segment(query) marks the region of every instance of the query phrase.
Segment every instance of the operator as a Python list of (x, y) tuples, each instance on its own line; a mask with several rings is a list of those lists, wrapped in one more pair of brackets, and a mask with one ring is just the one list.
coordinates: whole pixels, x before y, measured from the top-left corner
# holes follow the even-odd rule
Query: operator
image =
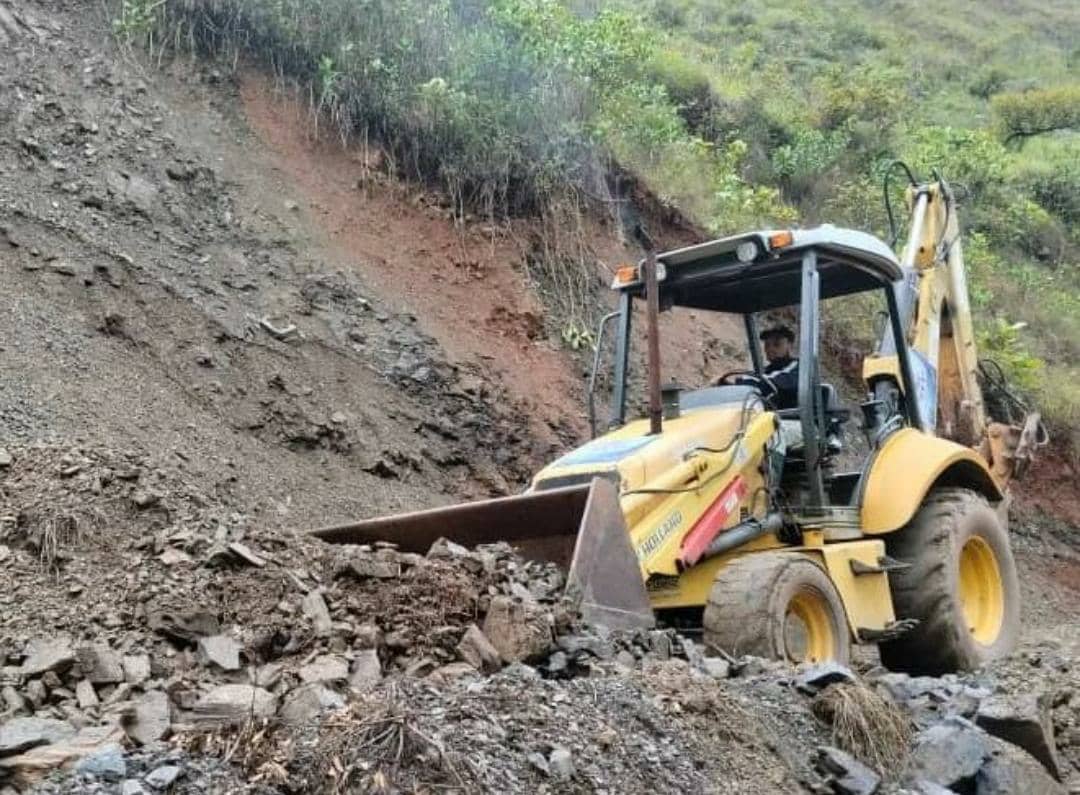
[(785, 325), (777, 325), (762, 332), (760, 336), (768, 363), (763, 369), (761, 377), (749, 372), (730, 373), (715, 381), (715, 385), (732, 384), (751, 386), (759, 388), (772, 409), (792, 409), (798, 406), (799, 361), (792, 356), (795, 338), (793, 331)]
[(777, 325), (762, 332), (760, 336), (768, 364), (764, 367), (763, 374), (777, 392), (772, 402), (777, 409), (789, 409), (798, 407), (799, 360), (792, 356), (795, 339), (794, 333), (787, 325)]

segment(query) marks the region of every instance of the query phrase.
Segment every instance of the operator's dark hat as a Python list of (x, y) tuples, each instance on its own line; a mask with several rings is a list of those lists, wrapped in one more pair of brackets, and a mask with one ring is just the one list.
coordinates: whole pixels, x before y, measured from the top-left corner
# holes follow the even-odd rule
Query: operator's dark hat
[(772, 337), (784, 337), (790, 342), (794, 343), (795, 339), (795, 335), (792, 329), (788, 325), (779, 324), (766, 329), (760, 333), (759, 338), (763, 341)]

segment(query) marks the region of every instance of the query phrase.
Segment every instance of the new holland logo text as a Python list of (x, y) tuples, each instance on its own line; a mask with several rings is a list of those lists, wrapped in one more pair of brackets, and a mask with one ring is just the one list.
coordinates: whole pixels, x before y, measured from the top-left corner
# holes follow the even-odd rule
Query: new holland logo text
[(680, 511), (675, 511), (664, 520), (662, 524), (646, 537), (637, 548), (637, 556), (639, 560), (643, 559), (653, 554), (681, 523), (683, 518)]

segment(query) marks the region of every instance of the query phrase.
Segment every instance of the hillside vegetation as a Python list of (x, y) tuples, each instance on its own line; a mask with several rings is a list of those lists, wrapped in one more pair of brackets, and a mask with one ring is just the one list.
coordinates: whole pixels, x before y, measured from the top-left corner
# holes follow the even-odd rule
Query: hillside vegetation
[[(715, 0), (160, 0), (122, 0), (115, 23), (120, 37), (149, 46), (253, 56), (308, 86), (312, 104), (348, 138), (377, 140), (392, 156), (398, 173), (445, 189), (460, 213), (564, 219), (625, 194), (627, 181), (636, 181), (713, 233), (727, 234), (753, 225), (834, 222), (890, 235), (882, 200), (882, 178), (890, 162), (902, 158), (921, 176), (936, 168), (958, 189), (982, 353), (998, 360), (1016, 385), (1033, 397), (1060, 432), (1080, 426), (1080, 398), (1073, 388), (1080, 354), (1080, 8), (1070, 0), (931, 3), (912, 0), (723, 3)], [(854, 318), (841, 333), (865, 337), (869, 325)], [(900, 204), (903, 180), (895, 180), (894, 203)], [(588, 311), (569, 322), (587, 324)]]

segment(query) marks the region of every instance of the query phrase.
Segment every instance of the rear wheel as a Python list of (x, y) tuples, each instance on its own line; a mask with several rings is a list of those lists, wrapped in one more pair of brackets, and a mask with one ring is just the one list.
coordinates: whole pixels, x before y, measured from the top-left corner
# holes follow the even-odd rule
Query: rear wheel
[(828, 660), (846, 663), (850, 655), (850, 636), (843, 606), (834, 586), (824, 571), (811, 558), (795, 553), (751, 553), (736, 559), (718, 571), (703, 616), (705, 645), (734, 655), (747, 654), (796, 662), (817, 662)]
[(1019, 585), (1007, 532), (993, 509), (981, 495), (966, 489), (952, 488), (933, 490), (908, 526), (886, 538), (888, 555), (909, 564), (910, 568), (889, 574), (895, 611), (899, 619), (917, 619), (919, 624), (904, 636), (880, 645), (882, 663), (893, 670), (922, 674), (938, 674), (959, 670), (969, 670), (1012, 651), (1019, 634)]

